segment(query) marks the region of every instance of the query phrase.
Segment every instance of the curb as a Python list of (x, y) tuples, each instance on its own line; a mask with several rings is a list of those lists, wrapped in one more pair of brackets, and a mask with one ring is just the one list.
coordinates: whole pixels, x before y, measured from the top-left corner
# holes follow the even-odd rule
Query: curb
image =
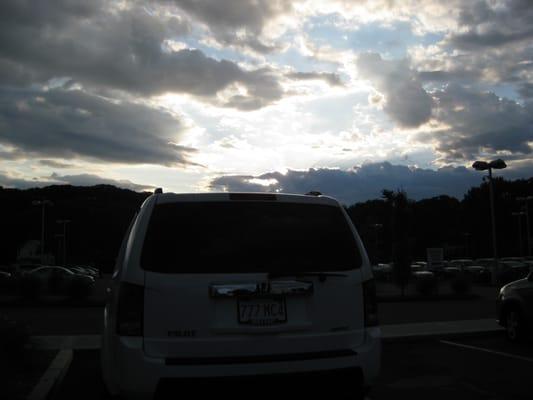
[(21, 308), (41, 308), (45, 309), (50, 308), (61, 308), (65, 309), (74, 308), (101, 308), (105, 307), (105, 301), (95, 300), (96, 301), (78, 302), (72, 302), (52, 301), (30, 302), (26, 302), (17, 300), (11, 301), (5, 301), (3, 298), (0, 302), (0, 307)]
[(476, 300), (483, 299), (483, 296), (476, 294), (459, 295), (447, 294), (438, 295), (423, 297), (420, 295), (406, 295), (402, 297), (398, 295), (390, 296), (377, 295), (376, 299), (378, 303), (419, 303), (428, 302), (432, 303), (439, 302), (464, 301), (471, 301)]
[(26, 400), (50, 400), (53, 396), (53, 392), (59, 387), (67, 372), (72, 361), (73, 355), (72, 349), (63, 349), (65, 350), (60, 350), (43, 375)]
[(414, 334), (398, 336), (382, 336), (382, 342), (385, 343), (412, 342), (427, 339), (427, 340), (434, 339), (448, 339), (469, 337), (480, 336), (490, 336), (496, 334), (501, 333), (505, 330), (503, 328), (501, 329), (474, 331), (451, 332), (441, 333), (438, 332), (434, 333)]
[(461, 337), (477, 335), (489, 335), (498, 333), (504, 331), (504, 328), (498, 325), (496, 319), (483, 319), (479, 320), (445, 321), (437, 321), (426, 323), (416, 323), (396, 325), (381, 325), (382, 335), (383, 342), (400, 341), (405, 341), (429, 338), (444, 338)]

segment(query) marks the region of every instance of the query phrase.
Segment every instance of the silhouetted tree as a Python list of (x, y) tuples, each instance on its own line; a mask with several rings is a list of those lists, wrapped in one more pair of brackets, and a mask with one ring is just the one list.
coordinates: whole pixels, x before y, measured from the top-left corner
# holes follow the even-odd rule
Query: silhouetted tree
[[(48, 199), (55, 205), (47, 208), (45, 246), (48, 252), (56, 252), (61, 239), (55, 236), (62, 233), (62, 227), (54, 221), (61, 219), (71, 220), (67, 229), (67, 259), (70, 264), (92, 264), (107, 270), (111, 269), (124, 233), (132, 217), (149, 193), (140, 193), (107, 185), (84, 187), (59, 185), (41, 188), (22, 190), (0, 187), (0, 223), (2, 235), (0, 242), (0, 265), (14, 263), (17, 257), (17, 251), (27, 240), (39, 240), (41, 227), (41, 209), (32, 205), (33, 200)], [(444, 195), (412, 202), (395, 191), (384, 191), (382, 199), (375, 199), (351, 205), (346, 209), (358, 230), (373, 262), (388, 262), (394, 259), (406, 265), (412, 256), (425, 260), (427, 247), (444, 247), (446, 257), (469, 255), (476, 258), (492, 256), (489, 200), (488, 186), (486, 182), (470, 189), (461, 201)], [(520, 211), (522, 206), (515, 198), (533, 195), (533, 178), (510, 181), (495, 177), (494, 184), (499, 256), (518, 255), (518, 220), (510, 216), (512, 212)], [(533, 204), (530, 203), (530, 223), (533, 227)], [(522, 236), (526, 237), (524, 221)]]
[(408, 284), (411, 273), (410, 267), (411, 263), (410, 240), (409, 241), (410, 229), (410, 210), (409, 201), (404, 190), (399, 190), (395, 192), (388, 190), (382, 190), (383, 197), (390, 208), (391, 215), (392, 239), (392, 244), (393, 280), (401, 289), (402, 297), (405, 293), (405, 288)]

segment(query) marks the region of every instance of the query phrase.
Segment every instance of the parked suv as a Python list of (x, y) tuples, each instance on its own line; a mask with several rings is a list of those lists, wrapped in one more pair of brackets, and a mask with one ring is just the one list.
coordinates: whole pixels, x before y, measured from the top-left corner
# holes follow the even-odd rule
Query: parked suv
[[(306, 386), (330, 384), (313, 378), (315, 374), (341, 378), (354, 396), (373, 383), (379, 372), (381, 346), (377, 315), (375, 289), (370, 263), (360, 238), (343, 207), (334, 199), (327, 196), (247, 193), (164, 194), (156, 192), (144, 202), (126, 234), (116, 263), (105, 311), (101, 358), (104, 382), (109, 393), (128, 397), (149, 398), (161, 387), (170, 388), (194, 378), (237, 378), (240, 385), (247, 378), (306, 376)], [(263, 383), (255, 389), (266, 390), (268, 385)]]
[(520, 341), (528, 337), (528, 332), (533, 332), (533, 271), (531, 271), (527, 277), (510, 283), (502, 287), (499, 296), (499, 322), (506, 330), (506, 335), (509, 340), (514, 341)]

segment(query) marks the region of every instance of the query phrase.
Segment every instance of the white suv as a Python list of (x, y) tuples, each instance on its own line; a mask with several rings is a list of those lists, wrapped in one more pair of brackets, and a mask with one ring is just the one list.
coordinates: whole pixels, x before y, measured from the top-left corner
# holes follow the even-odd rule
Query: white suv
[(343, 207), (334, 199), (326, 196), (252, 193), (163, 194), (157, 191), (143, 203), (126, 234), (117, 261), (105, 310), (103, 340), (101, 358), (104, 382), (110, 394), (139, 398), (151, 398), (156, 391), (179, 386), (192, 378), (220, 378), (244, 382), (248, 378), (264, 380), (259, 386), (263, 392), (275, 378), (302, 377), (307, 387), (325, 382), (312, 377), (323, 374), (343, 381), (354, 396), (373, 383), (380, 369), (381, 343), (372, 270), (362, 242)]

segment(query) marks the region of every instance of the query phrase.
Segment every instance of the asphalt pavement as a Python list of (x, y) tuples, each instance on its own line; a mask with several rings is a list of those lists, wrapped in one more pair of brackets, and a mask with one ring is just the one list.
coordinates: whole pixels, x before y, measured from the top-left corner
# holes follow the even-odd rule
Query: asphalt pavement
[(532, 399), (533, 393), (530, 381), (533, 374), (533, 348), (532, 344), (513, 345), (507, 342), (501, 333), (467, 338), (421, 340), (405, 343), (384, 343), (382, 371), (381, 376), (372, 393), (371, 399), (380, 399), (404, 398), (409, 399), (452, 399), (456, 400), (467, 399)]
[[(381, 376), (366, 399), (370, 400), (393, 399), (428, 400), (452, 399), (456, 400), (497, 399), (532, 399), (531, 380), (533, 373), (533, 344), (514, 345), (506, 341), (502, 334), (483, 334), (466, 338), (430, 339), (420, 339), (407, 342), (384, 342), (383, 347)], [(99, 355), (98, 350), (76, 350), (69, 370), (57, 394), (56, 400), (68, 399), (93, 400), (105, 398), (100, 372)], [(195, 394), (220, 397), (221, 387), (204, 383), (195, 388)], [(345, 398), (346, 393), (340, 393), (327, 379), (319, 383), (332, 398)], [(234, 386), (232, 393), (233, 398), (255, 398), (249, 391), (242, 393)], [(277, 385), (275, 381), (262, 381), (261, 385)], [(255, 388), (260, 391), (261, 387)]]
[[(423, 332), (437, 329), (452, 333), (444, 338), (410, 338), (406, 341), (384, 341), (382, 374), (368, 399), (382, 399), (403, 398), (436, 400), (441, 399), (529, 399), (533, 397), (528, 380), (533, 374), (533, 345), (512, 345), (505, 341), (501, 332), (490, 334), (477, 334), (467, 337), (460, 336), (454, 337), (453, 333), (473, 327), (477, 329), (482, 325), (491, 330), (496, 316), (495, 288), (491, 288), (477, 298), (463, 300), (385, 302), (378, 305), (380, 323), (383, 327), (384, 337), (396, 338), (407, 335), (404, 330)], [(0, 307), (0, 313), (27, 324), (31, 335), (45, 337), (49, 342), (52, 334), (72, 348), (82, 347), (75, 350), (72, 363), (55, 399), (103, 399), (103, 386), (100, 375), (99, 354), (93, 343), (101, 331), (104, 307), (46, 307)], [(214, 396), (221, 394), (215, 385), (201, 385), (211, 390), (215, 386)], [(334, 389), (331, 397), (340, 397)], [(325, 389), (331, 384), (324, 380)]]

